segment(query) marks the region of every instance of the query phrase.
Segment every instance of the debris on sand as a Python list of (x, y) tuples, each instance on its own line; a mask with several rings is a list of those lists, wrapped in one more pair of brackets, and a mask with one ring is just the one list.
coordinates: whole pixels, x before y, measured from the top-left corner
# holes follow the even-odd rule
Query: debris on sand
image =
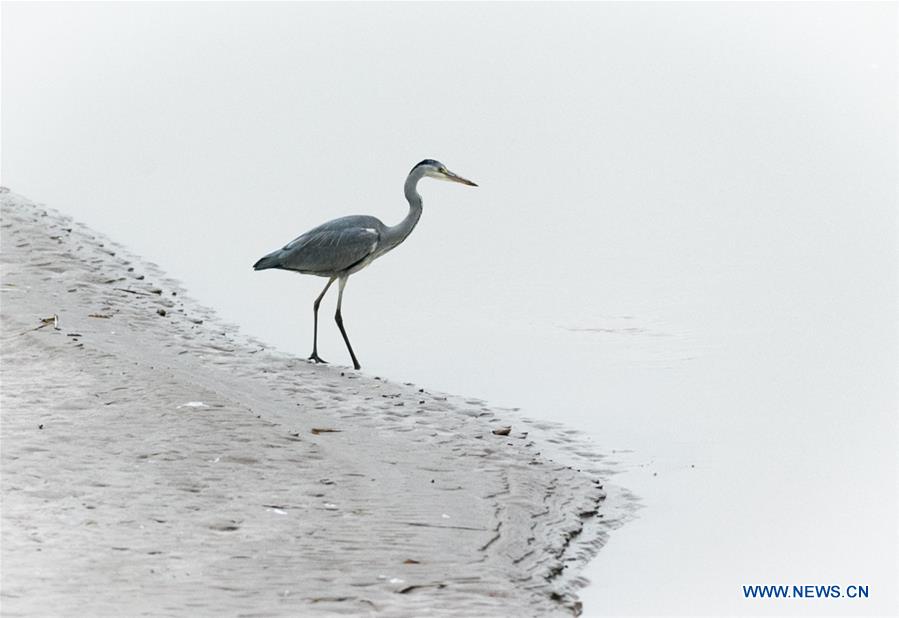
[(209, 406), (203, 402), (199, 401), (189, 401), (185, 403), (177, 406), (177, 409), (186, 408), (204, 408)]
[(55, 313), (54, 315), (46, 318), (41, 318), (41, 324), (36, 327), (32, 329), (27, 330), (19, 334), (23, 334), (41, 329), (52, 324), (55, 330), (60, 330), (58, 326), (59, 321), (58, 317)]
[(337, 429), (325, 428), (312, 428), (311, 431), (312, 434), (317, 435), (324, 433), (336, 433), (342, 431)]

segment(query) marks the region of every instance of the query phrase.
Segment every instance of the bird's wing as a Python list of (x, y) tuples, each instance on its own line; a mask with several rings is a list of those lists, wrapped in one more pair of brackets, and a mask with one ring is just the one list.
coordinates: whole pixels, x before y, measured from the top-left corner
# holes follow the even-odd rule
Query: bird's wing
[(348, 269), (364, 259), (374, 252), (380, 240), (380, 232), (375, 227), (345, 227), (341, 229), (327, 229), (317, 228), (288, 243), (280, 252), (280, 267), (305, 273), (332, 274)]

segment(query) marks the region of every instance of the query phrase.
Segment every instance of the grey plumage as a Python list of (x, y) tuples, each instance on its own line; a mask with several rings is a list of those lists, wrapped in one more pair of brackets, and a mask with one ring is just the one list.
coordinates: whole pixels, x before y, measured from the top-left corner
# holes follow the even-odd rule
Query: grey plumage
[(375, 251), (386, 226), (375, 217), (359, 215), (344, 217), (327, 222), (309, 231), (290, 242), (282, 248), (263, 257), (254, 266), (255, 270), (274, 268), (296, 271), (305, 274), (328, 276), (348, 270), (362, 262)]
[(339, 296), (335, 318), (356, 369), (360, 367), (345, 331), (341, 314), (342, 297), (347, 278), (368, 265), (375, 259), (399, 245), (411, 233), (421, 216), (422, 200), (417, 191), (418, 181), (425, 177), (430, 177), (474, 186), (478, 185), (451, 172), (441, 163), (432, 159), (426, 159), (415, 166), (408, 175), (404, 188), (409, 207), (406, 217), (396, 226), (387, 226), (378, 219), (367, 215), (346, 216), (325, 223), (292, 240), (283, 247), (260, 258), (253, 266), (254, 270), (281, 269), (325, 277), (330, 280), (314, 303), (314, 337), (313, 350), (310, 360), (324, 362), (317, 354), (317, 312), (322, 299), (332, 283), (339, 279)]

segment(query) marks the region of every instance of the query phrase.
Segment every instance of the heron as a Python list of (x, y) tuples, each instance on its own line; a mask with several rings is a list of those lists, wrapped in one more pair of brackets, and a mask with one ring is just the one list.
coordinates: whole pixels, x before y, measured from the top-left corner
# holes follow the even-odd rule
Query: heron
[(387, 226), (376, 217), (365, 215), (346, 216), (329, 221), (312, 229), (291, 241), (281, 248), (262, 257), (253, 266), (254, 270), (279, 269), (328, 278), (325, 287), (313, 303), (314, 325), (313, 348), (308, 360), (318, 363), (326, 363), (317, 352), (318, 311), (321, 301), (336, 279), (339, 283), (337, 305), (335, 319), (356, 370), (361, 369), (346, 332), (341, 312), (343, 294), (349, 276), (361, 270), (403, 242), (414, 229), (422, 214), (422, 199), (416, 187), (422, 178), (431, 178), (464, 184), (470, 186), (478, 186), (473, 182), (448, 170), (444, 164), (432, 159), (425, 159), (413, 167), (405, 180), (404, 191), (410, 208), (404, 219), (394, 226)]

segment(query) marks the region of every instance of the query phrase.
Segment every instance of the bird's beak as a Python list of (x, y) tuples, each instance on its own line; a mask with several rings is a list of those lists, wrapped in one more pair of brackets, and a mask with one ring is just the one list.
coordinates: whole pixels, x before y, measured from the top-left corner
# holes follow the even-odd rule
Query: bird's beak
[(478, 186), (477, 184), (454, 173), (448, 170), (447, 170), (444, 176), (445, 179), (452, 182), (457, 182), (465, 185), (472, 186)]

